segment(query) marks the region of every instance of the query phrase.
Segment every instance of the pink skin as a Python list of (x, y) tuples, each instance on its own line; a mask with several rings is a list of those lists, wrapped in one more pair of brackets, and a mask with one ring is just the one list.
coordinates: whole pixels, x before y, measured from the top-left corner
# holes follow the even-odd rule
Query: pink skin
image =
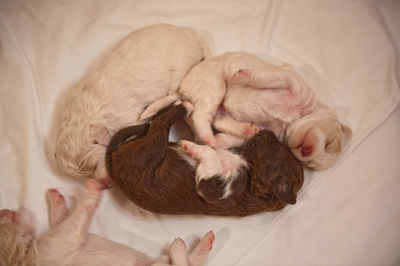
[(221, 109), (220, 107), (213, 121), (213, 126), (218, 130), (222, 132), (225, 132), (235, 136), (241, 137), (247, 139), (251, 138), (259, 132), (259, 128), (252, 123), (246, 122), (242, 122), (235, 120), (228, 114), (223, 111), (219, 110)]
[(190, 261), (190, 265), (194, 266), (199, 265), (203, 265), (207, 257), (207, 255), (212, 248), (212, 246), (215, 240), (215, 236), (213, 232), (209, 231), (200, 241), (200, 242), (195, 249), (191, 252), (189, 260)]
[[(207, 233), (200, 241), (193, 251), (191, 255), (187, 254), (186, 246), (183, 240), (179, 238), (174, 241), (171, 245), (169, 256), (162, 256), (157, 259), (153, 259), (138, 251), (92, 234), (88, 234), (87, 230), (94, 212), (98, 206), (104, 186), (93, 179), (86, 181), (87, 194), (83, 201), (70, 213), (67, 207), (65, 198), (55, 189), (48, 189), (46, 193), (46, 197), (49, 204), (49, 217), (51, 229), (47, 232), (43, 233), (41, 237), (35, 241), (35, 246), (36, 260), (38, 265), (60, 265), (68, 259), (71, 265), (175, 265), (187, 265), (198, 266), (203, 265), (212, 246), (214, 240), (214, 236), (212, 232)], [(19, 228), (18, 233), (21, 233), (21, 241), (31, 241), (33, 236), (33, 229), (24, 219), (22, 211), (14, 211), (6, 209), (0, 211), (0, 224), (14, 224)]]
[(196, 170), (196, 182), (200, 181), (202, 177), (202, 173), (211, 171), (215, 174), (223, 175), (223, 176), (235, 174), (238, 168), (244, 163), (240, 156), (236, 155), (229, 151), (221, 149), (216, 150), (206, 145), (199, 145), (189, 141), (181, 140), (180, 145), (183, 153), (185, 153), (189, 157), (196, 160), (198, 164)]
[[(91, 234), (87, 234), (88, 225), (94, 212), (98, 206), (102, 191), (106, 187), (93, 179), (89, 179), (86, 184), (88, 193), (85, 199), (71, 215), (68, 215), (69, 212), (66, 206), (65, 198), (55, 189), (49, 189), (46, 195), (49, 202), (50, 212), (50, 220), (54, 229), (52, 234), (53, 236), (58, 234), (65, 237), (65, 232), (69, 232), (75, 236), (79, 236), (77, 245), (83, 247), (78, 249), (78, 256), (86, 257), (89, 254), (93, 253), (93, 249), (97, 250), (102, 249), (108, 249), (117, 245), (116, 243), (111, 243), (107, 240)], [(187, 255), (186, 245), (182, 239), (178, 238), (171, 244), (169, 256), (173, 265), (203, 265), (214, 240), (214, 236), (212, 231), (205, 235), (189, 257)], [(150, 265), (152, 261), (157, 265), (170, 265), (169, 263), (159, 264), (143, 254), (137, 251), (132, 250), (136, 255), (141, 257), (141, 260), (137, 257), (143, 264)], [(126, 252), (127, 247), (122, 247)]]
[(311, 155), (313, 150), (312, 146), (307, 146), (302, 143), (302, 144), (299, 145), (298, 148), (301, 148), (301, 153), (303, 157), (307, 157)]
[(194, 153), (193, 149), (189, 143), (187, 142), (180, 141), (182, 142), (180, 143), (183, 151), (186, 155), (192, 158), (194, 158), (194, 155), (197, 153)]
[(66, 203), (65, 199), (57, 190), (53, 188), (48, 190), (46, 195), (49, 205), (50, 211), (49, 220), (49, 224), (51, 228), (58, 226), (70, 213), (67, 207), (66, 208)]
[(300, 150), (301, 156), (306, 158), (312, 156), (316, 148), (315, 146), (317, 142), (318, 144), (319, 142), (319, 136), (314, 127), (311, 127), (303, 131), (306, 131), (304, 132), (300, 132), (297, 134), (296, 141), (293, 142), (291, 146), (292, 147), (296, 150)]

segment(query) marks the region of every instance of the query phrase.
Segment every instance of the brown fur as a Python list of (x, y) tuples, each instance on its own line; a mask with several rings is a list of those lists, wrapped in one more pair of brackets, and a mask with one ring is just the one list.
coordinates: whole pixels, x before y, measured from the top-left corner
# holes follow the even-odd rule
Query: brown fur
[[(121, 130), (115, 134), (110, 143), (106, 157), (106, 164), (111, 177), (115, 183), (128, 198), (137, 205), (153, 212), (167, 214), (199, 214), (225, 216), (243, 216), (261, 212), (279, 210), (288, 203), (295, 204), (296, 196), (303, 183), (303, 169), (301, 164), (292, 154), (288, 148), (279, 142), (272, 132), (262, 131), (248, 141), (244, 146), (241, 155), (248, 162), (249, 167), (241, 167), (239, 176), (233, 181), (232, 187), (233, 191), (232, 195), (225, 199), (220, 199), (224, 186), (217, 176), (199, 182), (197, 189), (201, 191), (204, 199), (196, 192), (195, 173), (196, 169), (185, 160), (177, 148), (177, 144), (168, 142), (169, 130), (173, 123), (187, 114), (185, 107), (181, 104), (168, 108), (155, 116), (150, 123), (137, 126), (132, 126)], [(134, 139), (129, 139), (134, 134)]]

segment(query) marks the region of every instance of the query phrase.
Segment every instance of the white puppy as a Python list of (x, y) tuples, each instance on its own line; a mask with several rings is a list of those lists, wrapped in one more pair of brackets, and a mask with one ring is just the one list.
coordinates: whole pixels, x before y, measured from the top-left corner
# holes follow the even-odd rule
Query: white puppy
[(104, 186), (91, 179), (87, 184), (88, 193), (86, 197), (70, 215), (64, 198), (56, 189), (49, 189), (46, 194), (49, 205), (49, 218), (50, 230), (46, 232), (38, 239), (33, 239), (34, 231), (31, 225), (25, 221), (22, 213), (5, 209), (0, 211), (0, 265), (38, 265), (42, 266), (69, 265), (90, 266), (109, 265), (131, 265), (203, 265), (212, 246), (215, 237), (211, 231), (202, 238), (189, 256), (187, 253), (186, 246), (183, 240), (179, 238), (175, 239), (170, 246), (169, 255), (164, 255), (156, 259), (152, 259), (143, 253), (93, 234), (88, 234), (88, 227), (95, 210), (98, 206)]
[(92, 69), (87, 74), (71, 92), (66, 101), (62, 123), (56, 140), (56, 156), (59, 166), (68, 174), (75, 177), (92, 177), (107, 185), (111, 183), (104, 165), (104, 158), (107, 146), (111, 135), (119, 129), (136, 123), (144, 108), (151, 103), (176, 91), (183, 77), (193, 65), (210, 56), (210, 52), (207, 43), (193, 30), (165, 24), (155, 24), (133, 32), (117, 44), (115, 48), (108, 54)]
[[(234, 52), (224, 54), (201, 62), (191, 69), (182, 81), (177, 93), (168, 96), (150, 105), (141, 116), (142, 119), (149, 117), (163, 106), (179, 98), (191, 102), (194, 106), (194, 110), (191, 116), (191, 123), (195, 133), (200, 140), (214, 148), (228, 148), (241, 145), (244, 139), (252, 137), (261, 128), (271, 130), (282, 140), (286, 140), (293, 153), (309, 167), (318, 170), (326, 169), (335, 162), (351, 135), (351, 129), (339, 122), (333, 109), (327, 107), (317, 101), (314, 93), (302, 78), (290, 65), (274, 66), (255, 56), (244, 52)], [(214, 136), (212, 126), (221, 133)]]

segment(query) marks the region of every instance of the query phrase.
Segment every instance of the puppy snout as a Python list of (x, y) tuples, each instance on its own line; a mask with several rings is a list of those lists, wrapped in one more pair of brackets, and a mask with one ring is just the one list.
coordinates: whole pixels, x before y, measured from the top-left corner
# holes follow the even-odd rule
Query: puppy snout
[(300, 148), (302, 156), (305, 157), (307, 157), (311, 155), (313, 151), (313, 147), (309, 145), (306, 145), (302, 143), (303, 144), (301, 144), (296, 148)]
[(107, 189), (113, 187), (114, 183), (112, 179), (108, 178), (103, 178), (97, 181), (103, 186), (103, 189)]

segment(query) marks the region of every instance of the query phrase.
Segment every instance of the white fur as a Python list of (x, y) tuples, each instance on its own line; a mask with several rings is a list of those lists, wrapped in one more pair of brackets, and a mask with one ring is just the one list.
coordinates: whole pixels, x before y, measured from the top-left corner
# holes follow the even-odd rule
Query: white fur
[(88, 193), (86, 197), (70, 215), (64, 198), (56, 189), (49, 189), (46, 195), (49, 202), (49, 215), (50, 229), (37, 239), (33, 240), (32, 227), (23, 220), (19, 212), (7, 210), (0, 211), (0, 265), (31, 265), (50, 266), (77, 265), (82, 266), (131, 265), (194, 265), (203, 265), (212, 246), (214, 238), (212, 231), (206, 234), (188, 256), (184, 241), (178, 238), (173, 241), (169, 250), (169, 254), (153, 259), (138, 251), (87, 232), (91, 219), (99, 203), (102, 186), (93, 179), (87, 183)]
[(189, 141), (181, 140), (178, 151), (192, 166), (196, 168), (196, 174), (195, 179), (197, 185), (201, 180), (210, 178), (218, 174), (220, 177), (226, 184), (224, 192), (220, 199), (228, 198), (232, 193), (231, 187), (232, 183), (237, 177), (239, 174), (239, 170), (243, 167), (247, 167), (246, 161), (239, 155), (224, 149), (213, 149), (206, 145), (199, 145)]
[[(327, 107), (317, 101), (314, 93), (298, 73), (296, 73), (290, 65), (274, 66), (255, 56), (244, 52), (232, 52), (223, 54), (201, 62), (192, 68), (182, 81), (178, 92), (169, 96), (169, 102), (174, 97), (189, 101), (194, 105), (194, 111), (188, 120), (200, 140), (214, 148), (227, 148), (241, 145), (245, 139), (252, 137), (258, 132), (259, 128), (271, 130), (282, 140), (287, 142), (295, 155), (308, 166), (317, 170), (328, 168), (335, 162), (351, 135), (351, 130), (339, 122), (333, 109)], [(310, 128), (312, 125), (314, 129), (319, 128), (317, 137), (304, 139), (305, 135), (298, 132), (305, 132), (305, 127)], [(155, 113), (165, 99), (162, 99), (146, 108), (145, 114)], [(335, 149), (326, 149), (328, 139), (336, 144)], [(221, 132), (214, 137), (212, 126)]]
[(111, 135), (121, 128), (137, 123), (139, 116), (147, 105), (176, 91), (182, 78), (193, 65), (210, 56), (210, 52), (206, 43), (194, 30), (163, 24), (155, 24), (133, 32), (125, 38), (91, 70), (87, 74), (71, 92), (66, 101), (62, 123), (57, 137), (56, 150), (56, 157), (60, 167), (68, 174), (75, 177), (92, 177), (106, 184), (111, 183), (104, 165), (104, 159), (107, 146)]

